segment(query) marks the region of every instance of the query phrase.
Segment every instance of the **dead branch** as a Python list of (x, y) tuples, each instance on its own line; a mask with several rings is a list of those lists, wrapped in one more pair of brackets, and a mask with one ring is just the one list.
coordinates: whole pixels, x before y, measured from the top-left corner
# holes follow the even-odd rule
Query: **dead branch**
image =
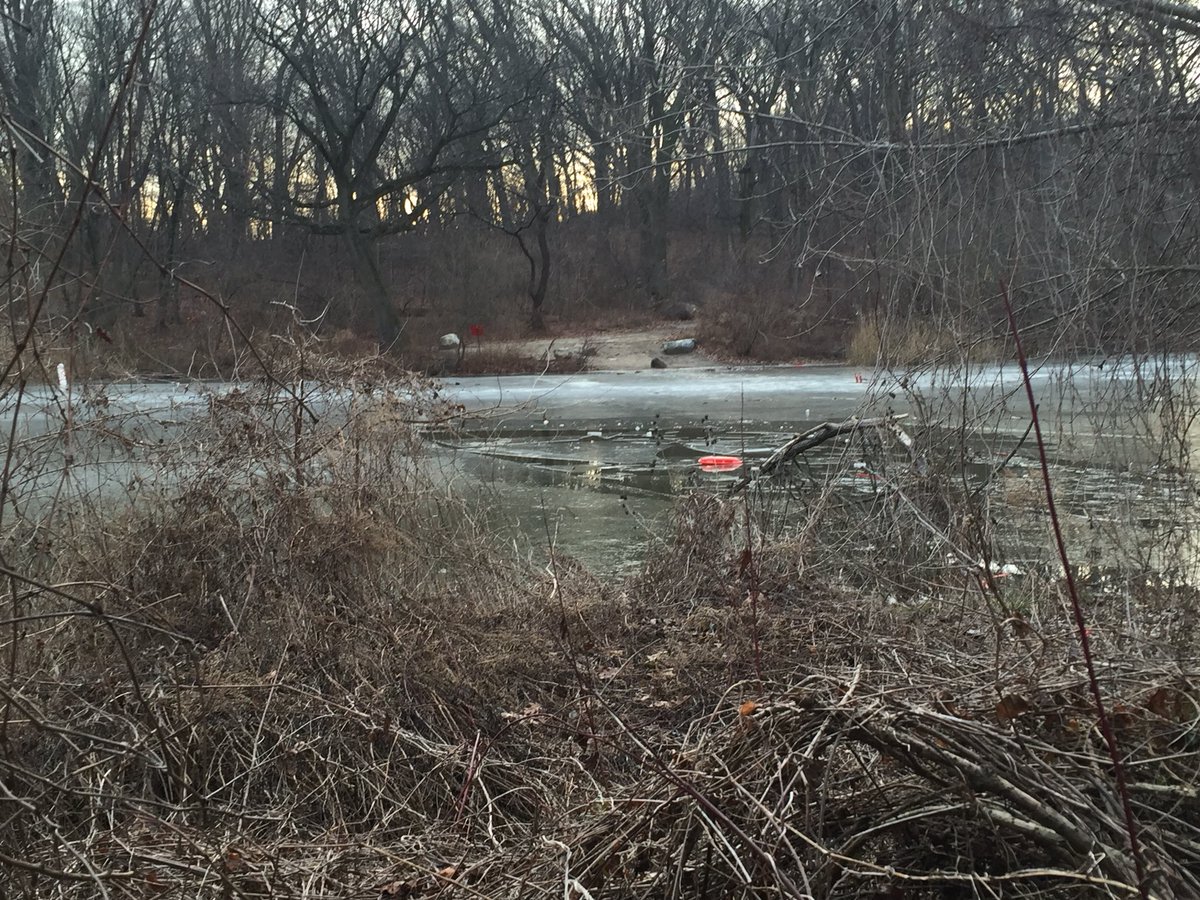
[(792, 438), (773, 452), (761, 466), (746, 472), (730, 489), (731, 495), (740, 492), (756, 477), (768, 477), (775, 474), (798, 456), (834, 438), (869, 428), (886, 428), (894, 431), (905, 446), (911, 448), (911, 438), (898, 427), (897, 422), (907, 418), (907, 414), (894, 415), (866, 418), (855, 417), (839, 423), (826, 422)]

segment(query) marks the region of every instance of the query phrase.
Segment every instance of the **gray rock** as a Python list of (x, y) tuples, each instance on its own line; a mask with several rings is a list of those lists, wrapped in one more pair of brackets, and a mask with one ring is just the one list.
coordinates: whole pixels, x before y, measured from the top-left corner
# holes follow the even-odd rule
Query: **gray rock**
[(455, 350), (461, 348), (461, 340), (457, 334), (453, 333), (443, 334), (439, 339), (439, 348), (445, 350)]
[(664, 369), (668, 368), (668, 364), (665, 361), (658, 357), (653, 357), (650, 362), (650, 367), (653, 369)]
[(693, 338), (674, 340), (663, 343), (662, 348), (663, 353), (670, 355), (677, 355), (690, 353), (695, 351), (697, 347), (697, 341)]

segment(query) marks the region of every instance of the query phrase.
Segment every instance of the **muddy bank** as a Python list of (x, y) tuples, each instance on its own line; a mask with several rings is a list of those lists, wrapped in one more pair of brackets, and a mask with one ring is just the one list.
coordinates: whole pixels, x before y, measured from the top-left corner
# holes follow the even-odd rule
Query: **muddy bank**
[(481, 340), (476, 344), (469, 343), (459, 351), (440, 351), (452, 360), (461, 355), (461, 363), (455, 371), (466, 374), (488, 374), (486, 364), (491, 363), (491, 374), (535, 374), (546, 371), (634, 372), (653, 368), (688, 369), (725, 365), (700, 343), (693, 352), (671, 353), (663, 350), (667, 342), (697, 337), (699, 329), (678, 323), (631, 330), (592, 332), (500, 340)]

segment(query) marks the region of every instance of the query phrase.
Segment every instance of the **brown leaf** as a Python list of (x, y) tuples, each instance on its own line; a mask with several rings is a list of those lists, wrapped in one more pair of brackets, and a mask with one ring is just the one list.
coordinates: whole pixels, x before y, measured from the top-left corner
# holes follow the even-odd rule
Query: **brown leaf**
[(1113, 727), (1119, 731), (1121, 731), (1131, 728), (1137, 721), (1138, 717), (1136, 708), (1124, 703), (1117, 702), (1112, 708), (1110, 717)]
[(146, 888), (150, 895), (155, 896), (166, 893), (174, 888), (173, 882), (163, 880), (159, 874), (154, 870), (148, 870), (143, 873), (143, 880)]
[(448, 865), (437, 872), (436, 874), (439, 880), (453, 880), (457, 874), (457, 868), (453, 865)]
[(1181, 711), (1183, 704), (1178, 692), (1166, 686), (1157, 688), (1146, 701), (1147, 708), (1156, 715), (1172, 721), (1178, 721), (1181, 717)]
[(747, 700), (740, 705), (738, 711), (740, 717), (748, 717), (753, 714), (758, 707), (758, 704), (752, 700)]
[(1019, 616), (1014, 616), (1010, 621), (1014, 634), (1021, 638), (1026, 638), (1031, 637), (1034, 633), (1034, 629), (1029, 623)]
[(1017, 695), (1005, 695), (996, 706), (996, 715), (1000, 720), (1005, 722), (1010, 721), (1028, 712), (1031, 707), (1027, 700)]
[(1164, 687), (1159, 687), (1147, 698), (1146, 705), (1149, 710), (1160, 717), (1168, 718), (1168, 701), (1169, 697), (1168, 690)]

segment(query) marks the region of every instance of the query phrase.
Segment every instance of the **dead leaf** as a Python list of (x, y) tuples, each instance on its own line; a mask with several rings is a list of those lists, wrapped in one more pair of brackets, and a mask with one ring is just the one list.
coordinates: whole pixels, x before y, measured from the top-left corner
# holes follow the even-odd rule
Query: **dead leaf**
[(143, 873), (143, 881), (146, 888), (149, 893), (156, 896), (171, 891), (175, 886), (173, 882), (163, 880), (155, 870), (148, 870)]
[(1183, 716), (1182, 711), (1184, 707), (1183, 699), (1177, 691), (1169, 687), (1163, 686), (1155, 690), (1146, 701), (1147, 708), (1156, 715), (1171, 721), (1181, 721)]
[(1031, 637), (1034, 633), (1034, 629), (1029, 623), (1019, 616), (1014, 616), (1010, 621), (1014, 633), (1020, 638), (1026, 638)]
[(1028, 712), (1031, 708), (1028, 701), (1017, 695), (1005, 695), (996, 706), (996, 714), (999, 719), (1004, 722), (1010, 721)]
[(457, 874), (457, 868), (453, 865), (449, 865), (440, 870), (436, 874), (440, 880), (453, 880)]
[(1130, 728), (1136, 723), (1138, 716), (1136, 708), (1124, 703), (1117, 703), (1113, 706), (1110, 717), (1113, 727), (1120, 732)]
[(752, 700), (747, 700), (740, 705), (738, 711), (740, 717), (748, 717), (753, 714), (758, 707), (758, 704)]

